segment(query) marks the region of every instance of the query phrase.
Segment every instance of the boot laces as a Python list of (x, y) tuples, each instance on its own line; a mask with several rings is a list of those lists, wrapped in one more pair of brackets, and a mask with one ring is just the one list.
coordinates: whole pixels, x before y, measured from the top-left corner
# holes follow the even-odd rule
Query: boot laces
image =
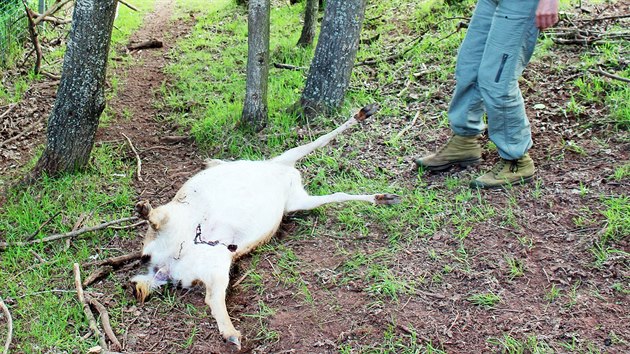
[(510, 166), (509, 168), (510, 172), (514, 173), (518, 172), (518, 160), (511, 160), (510, 162)]
[(499, 162), (491, 169), (491, 173), (495, 175), (502, 171), (507, 161), (507, 160), (504, 159), (502, 157)]

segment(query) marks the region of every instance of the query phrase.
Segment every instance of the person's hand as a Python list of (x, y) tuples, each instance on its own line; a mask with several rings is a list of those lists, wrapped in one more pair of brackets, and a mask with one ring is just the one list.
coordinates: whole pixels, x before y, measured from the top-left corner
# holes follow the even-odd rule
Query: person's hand
[(558, 21), (558, 0), (540, 0), (537, 8), (536, 15), (536, 25), (541, 31), (552, 26)]

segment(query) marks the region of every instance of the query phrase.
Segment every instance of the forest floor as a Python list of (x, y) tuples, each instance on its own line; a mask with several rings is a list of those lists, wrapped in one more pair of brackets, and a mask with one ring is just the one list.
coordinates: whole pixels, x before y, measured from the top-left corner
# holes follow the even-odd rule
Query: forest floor
[[(365, 215), (366, 225), (344, 225), (344, 208), (336, 207), (288, 217), (272, 244), (239, 261), (232, 279), (246, 279), (232, 288), (226, 302), (235, 325), (244, 335), (242, 352), (268, 353), (433, 352), (460, 353), (497, 352), (598, 352), (615, 353), (630, 352), (630, 239), (627, 234), (630, 142), (626, 126), (620, 128), (602, 119), (585, 123), (588, 117), (606, 117), (609, 111), (603, 102), (582, 107), (579, 112), (567, 114), (566, 106), (577, 89), (569, 84), (581, 72), (553, 69), (554, 64), (580, 61), (581, 46), (556, 45), (541, 59), (532, 61), (521, 85), (532, 124), (535, 145), (531, 152), (539, 171), (533, 184), (504, 191), (468, 191), (467, 181), (496, 162), (496, 153), (485, 153), (482, 166), (420, 177), (410, 161), (446, 142), (449, 132), (438, 122), (412, 120), (413, 115), (382, 117), (363, 140), (339, 140), (329, 150), (343, 150), (336, 174), (354, 169), (367, 178), (384, 170), (388, 181), (407, 201), (386, 215), (394, 219), (397, 212), (436, 225), (428, 235), (413, 236), (424, 223), (404, 226), (406, 218), (399, 224), (406, 241), (392, 244), (390, 227), (377, 224), (380, 219)], [(173, 113), (162, 104), (162, 88), (174, 79), (165, 73), (177, 41), (188, 37), (195, 23), (195, 13), (172, 21), (176, 0), (159, 0), (141, 28), (130, 37), (133, 43), (153, 38), (163, 40), (164, 48), (127, 52), (128, 64), (114, 67), (115, 75), (122, 77), (116, 96), (107, 103), (114, 119), (98, 130), (97, 144), (133, 142), (142, 162), (142, 179), (133, 180), (137, 200), (150, 200), (155, 206), (169, 201), (183, 182), (202, 168), (205, 155), (190, 136), (181, 137), (181, 126), (164, 118)], [(129, 300), (105, 295), (102, 301), (110, 308), (116, 308), (115, 329), (127, 352), (160, 353), (223, 353), (233, 349), (222, 342), (200, 288), (163, 290), (142, 306), (131, 300), (131, 290), (123, 285)], [(29, 87), (19, 105), (3, 107), (1, 127), (0, 174), (13, 177), (44, 143), (46, 119), (54, 101), (57, 81), (43, 80)], [(440, 116), (446, 109), (453, 85), (452, 74), (429, 104), (413, 103), (429, 80), (419, 76), (414, 84), (399, 82), (396, 92), (408, 92), (411, 99), (395, 94), (387, 100), (407, 99), (409, 112), (421, 112), (422, 117)], [(96, 294), (107, 294), (142, 269), (136, 264), (119, 270), (88, 289)], [(123, 254), (141, 249), (143, 229), (138, 228), (133, 238), (121, 238), (107, 245)], [(600, 16), (624, 15), (630, 10), (622, 1), (602, 9)], [(319, 176), (316, 166), (308, 166), (305, 181)], [(387, 144), (393, 135), (407, 139), (405, 145)], [(352, 209), (369, 214), (374, 209)], [(126, 157), (133, 164), (135, 159), (130, 152)]]

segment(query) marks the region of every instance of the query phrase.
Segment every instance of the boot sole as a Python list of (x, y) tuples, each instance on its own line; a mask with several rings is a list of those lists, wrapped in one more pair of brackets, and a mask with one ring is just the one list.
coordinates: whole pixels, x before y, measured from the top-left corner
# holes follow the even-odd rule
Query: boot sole
[(481, 158), (477, 158), (479, 159), (466, 160), (449, 163), (443, 165), (433, 166), (428, 166), (424, 165), (417, 160), (414, 161), (417, 167), (428, 171), (437, 172), (443, 172), (448, 170), (454, 166), (458, 165), (461, 167), (466, 167), (476, 165), (481, 162)]
[(470, 186), (471, 189), (477, 189), (496, 190), (501, 189), (506, 190), (508, 187), (522, 185), (529, 183), (534, 179), (534, 175), (522, 178), (518, 181), (503, 184), (499, 185), (486, 185), (475, 180), (471, 181)]

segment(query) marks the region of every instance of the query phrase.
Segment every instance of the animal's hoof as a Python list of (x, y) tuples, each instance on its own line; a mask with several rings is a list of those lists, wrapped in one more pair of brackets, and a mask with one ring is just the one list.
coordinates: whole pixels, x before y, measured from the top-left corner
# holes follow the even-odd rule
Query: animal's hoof
[(143, 305), (150, 292), (148, 284), (143, 282), (136, 282), (133, 287), (133, 293), (138, 302), (142, 303)]
[(380, 205), (390, 205), (397, 204), (401, 202), (401, 197), (397, 195), (393, 194), (377, 194), (375, 200), (375, 204)]
[(360, 111), (356, 113), (354, 117), (357, 121), (361, 122), (363, 121), (377, 112), (380, 107), (376, 104), (370, 104), (365, 106), (360, 110)]
[(138, 202), (135, 206), (135, 211), (138, 213), (139, 217), (145, 220), (148, 220), (149, 213), (151, 212), (152, 208), (152, 207), (149, 202), (150, 201), (144, 201)]
[(225, 341), (236, 346), (236, 347), (239, 351), (241, 349), (241, 345), (239, 337), (241, 336), (231, 335), (233, 336), (228, 336)]

